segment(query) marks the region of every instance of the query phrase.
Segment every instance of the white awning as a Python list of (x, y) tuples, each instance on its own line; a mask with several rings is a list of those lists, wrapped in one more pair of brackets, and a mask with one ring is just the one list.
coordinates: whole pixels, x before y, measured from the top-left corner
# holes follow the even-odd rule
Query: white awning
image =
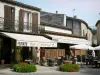
[(46, 34), (51, 37), (52, 37), (52, 40), (58, 42), (58, 43), (62, 43), (75, 44), (85, 44), (90, 45), (90, 42), (88, 40), (81, 38), (70, 37), (64, 36), (60, 36), (56, 35)]
[(44, 37), (44, 36), (33, 35), (21, 34), (14, 33), (0, 32), (4, 34), (4, 35), (16, 40), (16, 46), (21, 46), (34, 47), (57, 47), (57, 43)]

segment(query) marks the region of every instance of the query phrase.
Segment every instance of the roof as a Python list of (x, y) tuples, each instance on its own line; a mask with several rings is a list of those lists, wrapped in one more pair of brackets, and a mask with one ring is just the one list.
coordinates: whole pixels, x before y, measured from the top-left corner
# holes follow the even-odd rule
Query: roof
[[(57, 13), (53, 13), (42, 11), (40, 11), (40, 15), (41, 23), (43, 23), (47, 24), (51, 26), (55, 26), (58, 27), (58, 26), (62, 28), (65, 28), (65, 26), (63, 26), (64, 20), (64, 14), (57, 14), (59, 13), (55, 14)], [(67, 16), (66, 15), (66, 19), (68, 19), (78, 21), (84, 23), (87, 27), (88, 29), (92, 30), (84, 20), (80, 19)], [(71, 30), (70, 28), (69, 30)], [(66, 28), (67, 28), (67, 27), (66, 26)]]
[(96, 23), (96, 27), (100, 22), (100, 21), (99, 19)]
[(72, 30), (68, 28), (61, 25), (52, 24), (52, 23), (40, 22), (41, 25), (47, 26), (54, 27), (67, 30)]
[(34, 10), (40, 11), (41, 9), (40, 8), (29, 5), (16, 1), (8, 0), (0, 0), (2, 2), (8, 3), (22, 7), (23, 7)]

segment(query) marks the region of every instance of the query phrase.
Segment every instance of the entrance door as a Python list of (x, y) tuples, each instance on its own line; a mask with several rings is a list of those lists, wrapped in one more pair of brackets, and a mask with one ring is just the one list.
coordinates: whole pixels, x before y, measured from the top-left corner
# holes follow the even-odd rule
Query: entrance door
[(32, 50), (28, 48), (30, 47), (23, 47), (22, 49), (22, 53), (23, 61), (28, 58), (32, 56)]
[(10, 64), (11, 62), (11, 39), (9, 38), (3, 38), (3, 45), (1, 49), (1, 59), (4, 59), (5, 60), (5, 64)]

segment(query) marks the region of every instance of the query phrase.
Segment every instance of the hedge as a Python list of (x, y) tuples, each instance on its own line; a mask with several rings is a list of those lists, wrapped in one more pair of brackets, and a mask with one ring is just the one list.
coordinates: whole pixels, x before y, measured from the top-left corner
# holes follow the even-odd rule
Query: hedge
[(36, 66), (33, 64), (21, 63), (17, 64), (16, 63), (13, 67), (14, 71), (17, 72), (36, 72), (37, 70)]
[(65, 72), (75, 72), (79, 71), (80, 68), (79, 67), (77, 64), (64, 64), (60, 66), (59, 65), (59, 70)]

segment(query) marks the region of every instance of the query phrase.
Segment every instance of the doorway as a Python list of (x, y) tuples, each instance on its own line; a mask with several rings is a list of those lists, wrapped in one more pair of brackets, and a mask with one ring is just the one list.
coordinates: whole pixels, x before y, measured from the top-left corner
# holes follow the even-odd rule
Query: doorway
[(2, 44), (3, 44), (1, 48), (1, 59), (5, 60), (5, 64), (10, 64), (11, 62), (11, 39), (9, 38), (4, 37), (3, 40)]
[(22, 59), (23, 61), (28, 58), (32, 57), (32, 48), (27, 47), (23, 47), (22, 50)]

